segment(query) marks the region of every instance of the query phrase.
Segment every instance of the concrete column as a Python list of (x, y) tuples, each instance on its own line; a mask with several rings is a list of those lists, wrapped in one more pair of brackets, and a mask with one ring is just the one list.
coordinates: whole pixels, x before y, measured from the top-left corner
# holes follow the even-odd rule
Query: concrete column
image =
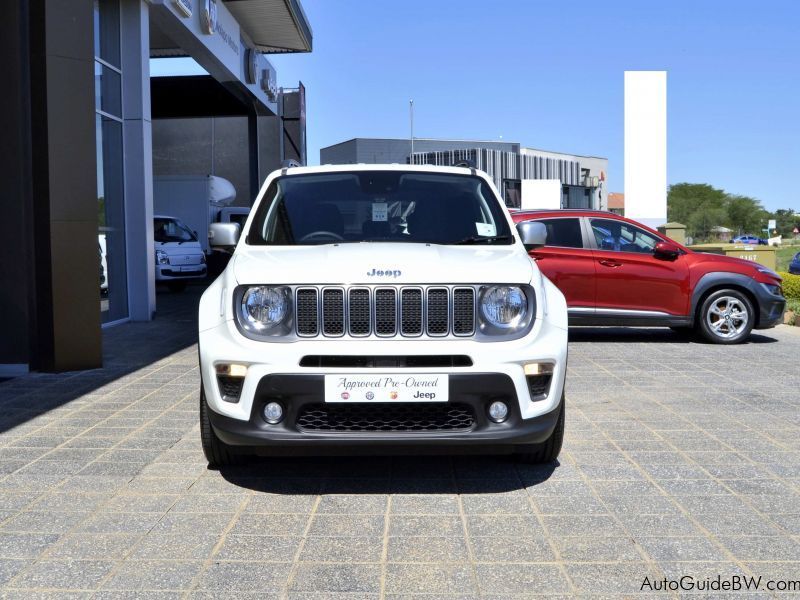
[(25, 373), (28, 369), (31, 341), (29, 300), (33, 284), (32, 206), (30, 176), (30, 79), (28, 53), (28, 4), (24, 1), (8, 3), (4, 18), (0, 20), (0, 54), (5, 58), (0, 63), (0, 78), (4, 83), (4, 92), (0, 97), (0, 169), (0, 179), (3, 183), (3, 190), (0, 196), (3, 217), (0, 221), (0, 236), (7, 251), (0, 252), (0, 332), (0, 377)]
[(254, 109), (251, 109), (248, 113), (248, 136), (249, 158), (249, 193), (248, 204), (252, 206), (259, 191), (261, 182), (260, 177), (259, 132), (259, 119)]
[(34, 286), (31, 290), (31, 367), (36, 370), (59, 371), (100, 367), (102, 363), (99, 299), (99, 264), (97, 230), (96, 150), (94, 96), (93, 4), (84, 0), (64, 0), (57, 2), (30, 0), (30, 77), (32, 224)]
[(625, 216), (653, 227), (665, 224), (667, 215), (667, 77), (665, 71), (626, 71), (624, 75), (625, 89), (624, 112), (624, 168)]
[(153, 318), (156, 308), (153, 226), (152, 124), (151, 119), (149, 57), (149, 4), (143, 0), (121, 0), (121, 65), (124, 78), (123, 93), (123, 136), (125, 163), (125, 184), (124, 188), (129, 314), (132, 321), (147, 321)]

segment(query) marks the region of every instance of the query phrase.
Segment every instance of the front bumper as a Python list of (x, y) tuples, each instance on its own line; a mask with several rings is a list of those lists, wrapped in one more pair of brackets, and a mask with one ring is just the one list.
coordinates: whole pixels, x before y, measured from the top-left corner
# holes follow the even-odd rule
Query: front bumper
[[(299, 416), (312, 407), (324, 405), (324, 375), (275, 374), (264, 377), (259, 381), (248, 420), (244, 421), (209, 411), (212, 427), (219, 438), (228, 445), (253, 447), (264, 446), (310, 446), (341, 447), (374, 446), (389, 447), (420, 446), (430, 448), (446, 446), (509, 446), (542, 442), (550, 436), (556, 425), (561, 403), (552, 411), (531, 419), (522, 419), (514, 381), (507, 375), (491, 373), (466, 373), (449, 376), (449, 402), (437, 404), (445, 411), (448, 405), (467, 406), (472, 413), (472, 424), (455, 430), (415, 431), (360, 431), (310, 430), (299, 423)], [(284, 408), (284, 418), (278, 424), (268, 424), (262, 415), (263, 406), (272, 401), (279, 402)], [(494, 401), (504, 401), (509, 408), (508, 418), (500, 423), (492, 422), (487, 415), (488, 406)], [(414, 406), (406, 404), (403, 409), (414, 411)], [(380, 411), (380, 406), (370, 405), (369, 409)], [(337, 408), (350, 406), (335, 404)], [(558, 387), (551, 381), (551, 388)], [(385, 405), (389, 410), (393, 405)]]
[(758, 293), (759, 318), (755, 329), (766, 329), (771, 328), (783, 323), (783, 317), (786, 306), (786, 301), (784, 297), (774, 295), (766, 291), (762, 285), (757, 285)]
[(169, 281), (195, 279), (201, 279), (206, 277), (207, 273), (207, 266), (204, 264), (199, 264), (195, 265), (178, 266), (166, 265), (157, 265), (155, 272), (156, 277), (156, 281)]

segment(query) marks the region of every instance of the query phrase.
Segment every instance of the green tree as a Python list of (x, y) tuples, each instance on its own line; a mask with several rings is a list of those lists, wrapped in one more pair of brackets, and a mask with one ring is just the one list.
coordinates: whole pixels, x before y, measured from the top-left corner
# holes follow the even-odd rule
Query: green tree
[(678, 183), (669, 187), (667, 201), (668, 221), (682, 223), (687, 226), (687, 234), (697, 239), (707, 239), (712, 227), (723, 224), (725, 212), (724, 207), (727, 196), (724, 190), (717, 189), (707, 184)]
[(707, 184), (680, 183), (670, 186), (668, 193), (668, 221), (687, 224), (687, 234), (698, 241), (711, 239), (711, 228), (718, 226), (723, 226), (731, 229), (735, 235), (747, 233), (761, 235), (771, 215), (764, 209), (759, 200), (746, 196), (731, 194)]
[(727, 217), (725, 225), (733, 230), (738, 235), (750, 233), (761, 236), (763, 234), (762, 229), (766, 227), (769, 215), (758, 200), (746, 196), (734, 195), (728, 195), (726, 199), (725, 206)]

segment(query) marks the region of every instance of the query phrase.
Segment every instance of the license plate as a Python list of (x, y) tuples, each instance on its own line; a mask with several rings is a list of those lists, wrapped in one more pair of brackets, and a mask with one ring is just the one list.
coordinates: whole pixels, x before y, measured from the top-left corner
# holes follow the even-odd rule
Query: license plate
[(329, 403), (401, 403), (424, 402), (448, 402), (448, 374), (360, 374), (354, 375), (338, 374), (325, 376), (325, 401)]

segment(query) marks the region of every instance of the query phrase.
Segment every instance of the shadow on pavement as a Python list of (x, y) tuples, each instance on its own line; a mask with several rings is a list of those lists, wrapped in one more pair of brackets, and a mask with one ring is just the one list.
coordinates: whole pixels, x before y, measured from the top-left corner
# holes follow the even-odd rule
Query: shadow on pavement
[(157, 315), (153, 321), (124, 323), (103, 330), (103, 367), (97, 369), (59, 373), (32, 373), (0, 382), (0, 434), (105, 386), (112, 384), (117, 380), (186, 348), (197, 342), (197, 312), (199, 300), (206, 285), (191, 286), (183, 293), (159, 292), (157, 298)]
[(548, 480), (560, 464), (528, 465), (519, 463), (509, 456), (475, 456), (471, 455), (443, 456), (410, 455), (406, 456), (382, 456), (304, 457), (300, 458), (278, 457), (272, 458), (254, 457), (239, 465), (220, 469), (221, 476), (231, 484), (257, 492), (279, 494), (407, 494), (504, 493), (521, 489)]
[[(668, 328), (614, 327), (573, 327), (569, 328), (569, 342), (576, 342), (639, 343), (661, 343), (684, 344), (694, 343), (698, 344), (711, 345), (692, 331), (684, 332), (675, 332)], [(774, 343), (779, 340), (759, 332), (753, 332), (744, 344), (757, 344)]]

